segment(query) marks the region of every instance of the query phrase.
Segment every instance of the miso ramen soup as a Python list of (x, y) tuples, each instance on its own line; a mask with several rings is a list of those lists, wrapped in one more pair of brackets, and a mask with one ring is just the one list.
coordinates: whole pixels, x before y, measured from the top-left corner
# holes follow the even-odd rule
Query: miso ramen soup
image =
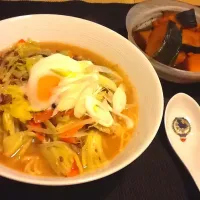
[(29, 40), (20, 40), (11, 48), (1, 53), (0, 62), (0, 79), (1, 83), (0, 92), (0, 162), (9, 167), (32, 175), (45, 176), (57, 176), (70, 177), (79, 175), (86, 172), (95, 170), (109, 163), (125, 146), (132, 135), (137, 124), (138, 116), (138, 104), (136, 91), (130, 83), (127, 76), (117, 64), (111, 63), (105, 59), (87, 50), (77, 47), (69, 45), (51, 42), (45, 43), (39, 43)]

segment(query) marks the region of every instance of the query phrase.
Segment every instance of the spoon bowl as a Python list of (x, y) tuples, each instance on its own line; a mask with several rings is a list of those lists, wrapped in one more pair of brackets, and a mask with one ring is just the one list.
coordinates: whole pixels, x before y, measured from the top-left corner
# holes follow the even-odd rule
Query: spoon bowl
[(198, 104), (194, 99), (187, 95), (183, 93), (179, 93), (173, 97), (169, 102), (166, 108), (164, 119), (165, 127), (168, 138), (173, 148), (184, 164), (190, 173), (200, 191), (200, 158), (199, 154), (200, 150), (200, 132), (199, 134), (200, 126), (200, 108)]

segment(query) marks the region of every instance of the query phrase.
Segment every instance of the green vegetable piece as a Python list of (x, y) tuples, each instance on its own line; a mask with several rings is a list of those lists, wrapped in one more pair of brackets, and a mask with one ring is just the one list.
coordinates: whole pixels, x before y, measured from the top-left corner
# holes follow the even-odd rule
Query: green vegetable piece
[(0, 106), (0, 110), (1, 110), (8, 113), (13, 117), (18, 119), (23, 122), (27, 122), (26, 121), (31, 119), (32, 118), (32, 114), (31, 113), (32, 109), (29, 102), (24, 98), (24, 94), (19, 86), (15, 85), (9, 85), (4, 92), (5, 94), (9, 94), (11, 95), (13, 100), (12, 99), (12, 104), (2, 105)]
[(43, 123), (46, 125), (47, 129), (51, 130), (55, 135), (57, 132), (56, 127), (51, 123), (52, 122), (48, 120)]
[(64, 51), (60, 51), (59, 53), (65, 55), (66, 56), (70, 56), (70, 52), (66, 50), (62, 50)]
[(80, 173), (83, 171), (81, 163), (79, 158), (77, 154), (66, 144), (62, 142), (52, 142), (50, 143), (41, 145), (40, 151), (41, 149), (42, 154), (48, 162), (56, 174), (60, 176), (62, 175), (67, 176), (71, 171), (74, 161), (75, 161)]
[(100, 167), (105, 164), (107, 160), (103, 150), (102, 141), (102, 136), (99, 134), (92, 131), (87, 137), (85, 144), (82, 149), (82, 161), (83, 167), (87, 170), (92, 170)]
[(21, 58), (29, 57), (37, 54), (41, 51), (41, 49), (38, 44), (33, 42), (27, 41), (28, 42), (18, 44), (17, 48), (16, 50)]
[(43, 58), (43, 56), (39, 55), (31, 57), (25, 59), (26, 63), (26, 67), (28, 71), (30, 71), (34, 64), (38, 62), (39, 60)]
[(19, 133), (18, 133), (11, 135), (4, 138), (3, 143), (3, 152), (5, 156), (10, 157), (14, 155), (19, 149), (23, 144), (23, 134)]
[(15, 156), (16, 157), (19, 159), (23, 156), (24, 156), (25, 152), (26, 153), (32, 142), (32, 138), (30, 137), (25, 137), (23, 140), (23, 144), (20, 149)]
[(57, 68), (58, 69), (51, 69), (51, 71), (58, 75), (64, 77), (66, 77), (71, 73), (67, 70), (65, 70)]
[(15, 134), (15, 129), (14, 120), (12, 116), (7, 112), (4, 112), (3, 115), (3, 119), (2, 117), (3, 121), (3, 126), (5, 131), (6, 131), (11, 135)]
[(111, 90), (114, 91), (118, 88), (117, 87), (114, 81), (110, 79), (105, 76), (101, 75), (99, 75), (99, 84), (103, 87)]
[(102, 91), (100, 92), (96, 95), (96, 99), (102, 102), (103, 100), (103, 98), (104, 100), (107, 95), (107, 92), (106, 91)]

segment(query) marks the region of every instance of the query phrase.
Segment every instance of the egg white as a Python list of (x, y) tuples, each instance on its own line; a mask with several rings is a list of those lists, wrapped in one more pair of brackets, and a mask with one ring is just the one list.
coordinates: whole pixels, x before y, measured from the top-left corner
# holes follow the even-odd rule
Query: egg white
[(30, 71), (30, 75), (26, 89), (26, 95), (27, 95), (33, 109), (36, 110), (44, 110), (49, 108), (53, 104), (57, 97), (57, 95), (53, 95), (49, 100), (44, 102), (38, 99), (37, 94), (37, 84), (40, 78), (47, 75), (58, 76), (62, 81), (63, 77), (53, 72), (52, 69), (56, 69), (73, 72), (75, 73), (79, 73), (83, 71), (80, 64), (76, 61), (69, 57), (61, 54), (54, 54), (50, 56), (40, 60), (34, 65)]

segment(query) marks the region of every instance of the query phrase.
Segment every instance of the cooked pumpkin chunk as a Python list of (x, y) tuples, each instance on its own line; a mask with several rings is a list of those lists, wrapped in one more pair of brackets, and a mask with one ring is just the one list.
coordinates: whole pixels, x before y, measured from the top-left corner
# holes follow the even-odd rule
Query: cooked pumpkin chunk
[(195, 72), (200, 72), (200, 54), (190, 54), (187, 59), (186, 63), (186, 67), (188, 71)]
[(133, 34), (134, 35), (134, 39), (137, 41), (137, 45), (143, 50), (145, 50), (146, 46), (148, 42), (149, 37), (152, 31), (153, 30), (149, 30), (145, 31), (138, 31)]

